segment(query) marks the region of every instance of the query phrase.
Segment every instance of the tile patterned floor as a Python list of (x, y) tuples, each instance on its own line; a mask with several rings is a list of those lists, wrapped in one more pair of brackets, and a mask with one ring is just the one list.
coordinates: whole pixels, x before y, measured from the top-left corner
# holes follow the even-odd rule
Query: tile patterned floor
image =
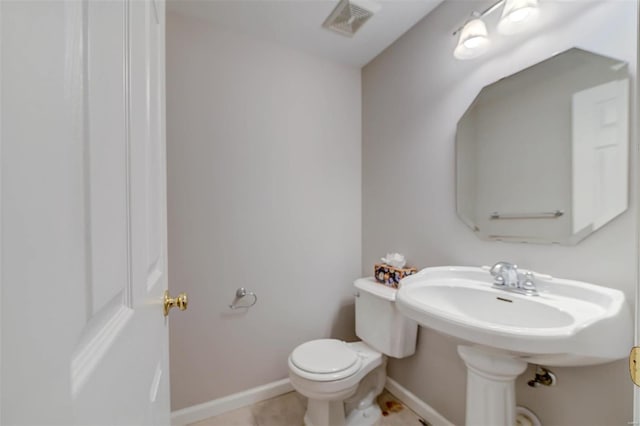
[[(291, 392), (284, 395), (214, 417), (209, 418), (193, 424), (190, 426), (303, 426), (303, 419), (306, 406), (306, 398), (296, 392)], [(383, 410), (387, 415), (382, 417), (376, 426), (422, 426), (419, 416), (403, 405), (392, 395), (385, 390), (377, 400)]]

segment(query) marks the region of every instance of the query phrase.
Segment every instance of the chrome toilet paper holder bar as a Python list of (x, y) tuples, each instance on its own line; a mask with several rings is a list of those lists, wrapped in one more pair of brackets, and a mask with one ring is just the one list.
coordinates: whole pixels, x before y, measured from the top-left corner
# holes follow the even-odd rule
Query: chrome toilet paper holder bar
[[(256, 304), (258, 299), (256, 293), (249, 291), (245, 288), (237, 288), (235, 295), (235, 299), (231, 305), (230, 303), (229, 308), (232, 309), (250, 308)], [(253, 301), (249, 304), (245, 304), (239, 305), (238, 302), (248, 296), (253, 297)]]

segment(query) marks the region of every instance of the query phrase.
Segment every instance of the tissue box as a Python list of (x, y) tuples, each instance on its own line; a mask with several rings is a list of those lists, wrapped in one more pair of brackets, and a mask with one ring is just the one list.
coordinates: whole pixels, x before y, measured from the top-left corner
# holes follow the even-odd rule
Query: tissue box
[(398, 268), (384, 264), (374, 264), (374, 276), (377, 281), (381, 283), (394, 288), (398, 288), (398, 284), (400, 280), (407, 276), (411, 275), (417, 272), (417, 269), (412, 267)]

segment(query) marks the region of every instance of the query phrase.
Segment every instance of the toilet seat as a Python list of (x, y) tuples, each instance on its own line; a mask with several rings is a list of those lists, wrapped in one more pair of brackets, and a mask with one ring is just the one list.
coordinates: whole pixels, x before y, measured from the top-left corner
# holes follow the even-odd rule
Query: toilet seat
[(304, 343), (295, 348), (290, 357), (291, 364), (298, 369), (297, 373), (301, 376), (311, 380), (322, 381), (330, 381), (344, 379), (358, 372), (361, 367), (361, 357), (343, 341), (332, 339), (320, 339)]

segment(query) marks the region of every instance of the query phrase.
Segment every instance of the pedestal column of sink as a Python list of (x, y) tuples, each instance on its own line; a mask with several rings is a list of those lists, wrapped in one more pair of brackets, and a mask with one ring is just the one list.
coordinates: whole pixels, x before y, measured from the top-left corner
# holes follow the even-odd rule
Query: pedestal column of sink
[(518, 375), (522, 374), (527, 366), (527, 361), (502, 353), (496, 353), (480, 347), (460, 345), (457, 349), (467, 368), (466, 426), (515, 426), (516, 411), (515, 382)]

